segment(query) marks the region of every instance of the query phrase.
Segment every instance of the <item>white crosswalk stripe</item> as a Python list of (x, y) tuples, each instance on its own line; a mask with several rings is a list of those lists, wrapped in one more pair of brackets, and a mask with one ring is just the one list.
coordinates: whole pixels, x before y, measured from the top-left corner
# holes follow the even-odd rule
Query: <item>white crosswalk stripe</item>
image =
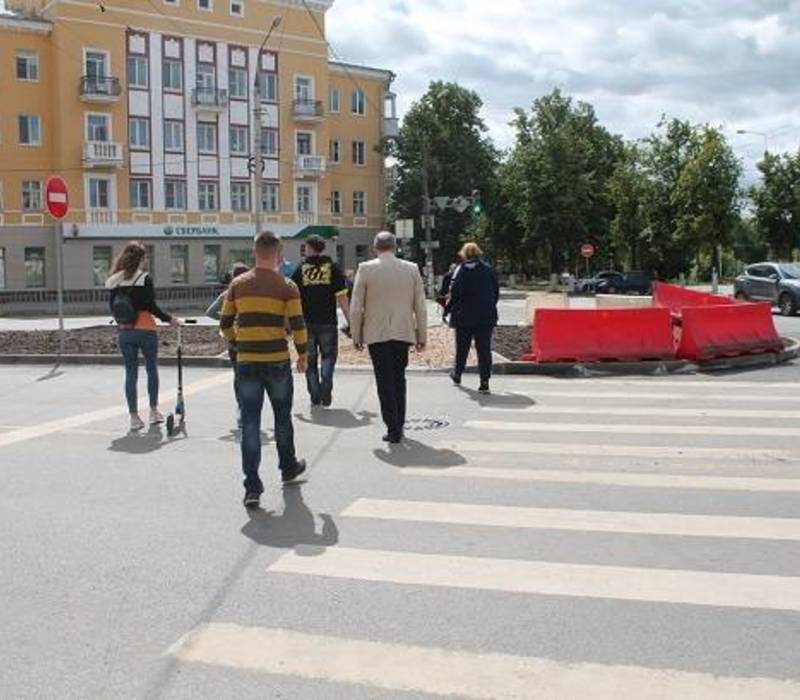
[[(746, 419), (775, 420), (800, 420), (800, 411), (776, 410), (751, 410), (729, 409), (693, 408), (680, 408), (633, 406), (614, 407), (610, 406), (603, 406), (599, 413), (603, 416), (624, 416), (670, 417), (687, 418), (723, 418)], [(485, 406), (482, 410), (498, 413), (508, 413), (528, 415), (534, 414), (547, 415), (585, 415), (585, 408), (579, 405), (564, 406), (560, 405), (536, 405), (521, 409)]]

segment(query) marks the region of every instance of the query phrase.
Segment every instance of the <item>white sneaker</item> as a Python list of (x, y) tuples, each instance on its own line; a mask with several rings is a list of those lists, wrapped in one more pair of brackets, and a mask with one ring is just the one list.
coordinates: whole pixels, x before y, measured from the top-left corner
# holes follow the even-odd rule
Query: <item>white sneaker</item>
[(139, 414), (132, 414), (130, 417), (130, 431), (139, 431), (145, 428), (145, 424), (144, 423), (138, 415)]
[(155, 425), (160, 424), (164, 422), (164, 416), (156, 409), (151, 409), (150, 413), (150, 417), (149, 419), (150, 425)]

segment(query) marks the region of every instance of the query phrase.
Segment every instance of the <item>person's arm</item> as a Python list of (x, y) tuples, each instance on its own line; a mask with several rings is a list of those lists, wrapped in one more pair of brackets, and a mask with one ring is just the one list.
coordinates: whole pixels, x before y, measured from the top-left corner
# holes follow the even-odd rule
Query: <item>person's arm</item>
[(500, 294), (499, 279), (496, 270), (493, 268), (489, 268), (491, 269), (493, 289), (494, 293), (495, 305), (499, 304)]
[(354, 346), (358, 349), (363, 348), (363, 328), (366, 290), (366, 276), (360, 265), (359, 267), (356, 276), (353, 288), (352, 299), (350, 306), (350, 327)]
[(334, 292), (337, 302), (343, 313), (348, 326), (350, 323), (350, 305), (348, 297), (348, 290), (346, 280), (338, 264), (334, 263), (332, 270), (332, 281)]
[(173, 316), (163, 311), (158, 305), (155, 298), (155, 290), (150, 274), (145, 275), (143, 290), (143, 300), (142, 309), (151, 313), (164, 323), (173, 323)]
[(297, 287), (294, 283), (290, 282), (290, 296), (286, 303), (286, 322), (289, 328), (298, 355), (297, 366), (298, 371), (304, 372), (307, 365), (308, 339), (308, 335), (303, 314), (302, 304), (299, 291)]
[(227, 294), (227, 289), (219, 295), (205, 311), (205, 315), (215, 320), (219, 321), (221, 317), (221, 313)]
[(427, 326), (428, 322), (427, 315), (427, 305), (425, 296), (424, 285), (421, 274), (415, 268), (414, 281), (414, 311), (416, 323), (417, 350), (423, 350), (427, 343)]
[(230, 344), (234, 343), (236, 339), (235, 323), (237, 312), (235, 293), (235, 287), (231, 286), (224, 295), (225, 297), (220, 316), (220, 335)]

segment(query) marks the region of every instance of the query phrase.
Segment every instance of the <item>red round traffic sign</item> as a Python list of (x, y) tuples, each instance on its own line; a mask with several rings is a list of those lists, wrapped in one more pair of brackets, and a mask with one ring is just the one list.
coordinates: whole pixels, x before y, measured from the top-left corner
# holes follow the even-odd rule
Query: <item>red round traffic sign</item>
[(69, 208), (69, 198), (67, 185), (63, 178), (56, 176), (51, 176), (47, 181), (45, 187), (45, 205), (48, 212), (54, 219), (62, 219), (67, 215)]
[(581, 248), (581, 255), (586, 258), (590, 258), (594, 256), (595, 252), (595, 247), (591, 244), (584, 244)]

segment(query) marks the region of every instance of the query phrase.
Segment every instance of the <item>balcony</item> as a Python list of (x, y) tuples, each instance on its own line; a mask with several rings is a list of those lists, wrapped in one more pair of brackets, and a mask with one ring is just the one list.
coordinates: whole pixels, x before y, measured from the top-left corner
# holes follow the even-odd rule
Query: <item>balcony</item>
[(324, 109), (322, 101), (316, 100), (296, 99), (293, 103), (293, 116), (296, 121), (316, 122), (321, 121), (324, 117)]
[(118, 168), (123, 165), (124, 155), (124, 148), (122, 143), (114, 142), (88, 141), (84, 143), (83, 158), (84, 167), (89, 168)]
[(81, 78), (79, 90), (81, 101), (95, 103), (113, 103), (118, 101), (121, 94), (121, 86), (118, 78), (110, 77), (95, 77), (85, 76)]
[(228, 91), (223, 89), (204, 87), (197, 87), (192, 92), (192, 105), (201, 109), (216, 110), (221, 110), (227, 108), (228, 104)]
[(295, 213), (295, 220), (297, 224), (304, 225), (316, 225), (318, 222), (318, 216), (316, 212), (306, 211), (301, 212), (299, 211)]
[(399, 119), (396, 117), (383, 117), (383, 136), (386, 138), (397, 138), (399, 135)]
[(115, 224), (115, 213), (109, 209), (87, 209), (87, 223), (92, 224)]
[(325, 174), (327, 170), (326, 158), (324, 156), (312, 155), (297, 155), (295, 161), (295, 175), (302, 177), (319, 177)]

